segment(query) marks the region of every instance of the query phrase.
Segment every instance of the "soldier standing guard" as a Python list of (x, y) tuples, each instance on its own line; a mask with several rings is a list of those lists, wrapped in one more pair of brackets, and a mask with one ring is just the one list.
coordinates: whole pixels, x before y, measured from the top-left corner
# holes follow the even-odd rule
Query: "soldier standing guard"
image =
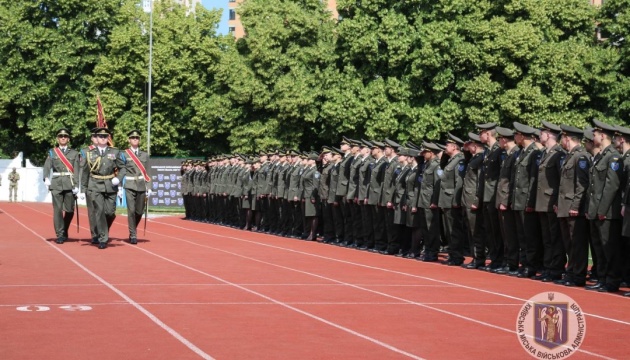
[(105, 128), (97, 128), (95, 132), (98, 138), (98, 145), (87, 153), (86, 167), (82, 171), (81, 188), (86, 189), (95, 213), (95, 218), (98, 235), (98, 249), (106, 249), (109, 238), (109, 229), (116, 216), (115, 212), (116, 208), (116, 196), (121, 179), (125, 176), (124, 157), (117, 148), (109, 147), (108, 140), (111, 133), (109, 129)]
[(68, 238), (68, 229), (74, 215), (75, 201), (79, 191), (78, 186), (78, 174), (80, 157), (77, 151), (69, 147), (70, 135), (68, 129), (62, 128), (56, 133), (58, 146), (48, 151), (48, 155), (44, 165), (44, 181), (51, 192), (53, 205), (53, 218), (56, 237), (56, 243), (63, 244)]
[(13, 168), (11, 173), (9, 174), (8, 179), (10, 183), (9, 188), (9, 201), (17, 202), (17, 196), (18, 182), (20, 179), (20, 175), (16, 172), (16, 168)]
[[(91, 202), (89, 198), (86, 199), (86, 204), (88, 216), (91, 238), (93, 242), (98, 242), (98, 238), (96, 228), (96, 222), (94, 218), (94, 210)], [(91, 140), (92, 144), (87, 147), (80, 150), (80, 155), (79, 168), (84, 169), (86, 165), (87, 153), (92, 150), (96, 147), (98, 143), (98, 139), (95, 133), (96, 128), (91, 130)], [(79, 177), (78, 181), (82, 181)], [(77, 185), (80, 183), (77, 181)]]
[[(123, 182), (123, 186), (126, 198), (129, 234), (129, 242), (132, 244), (137, 244), (137, 227), (141, 220), (146, 204), (146, 198), (151, 195), (151, 190), (147, 188), (150, 178), (146, 169), (148, 165), (149, 157), (148, 153), (139, 149), (140, 133), (138, 130), (133, 130), (127, 134), (130, 147), (123, 154), (126, 161), (125, 165), (125, 176)], [(122, 194), (122, 188), (118, 192)]]
[(463, 252), (463, 248), (465, 237), (463, 226), (462, 196), (463, 178), (466, 171), (466, 165), (464, 155), (460, 150), (460, 146), (464, 144), (463, 140), (449, 133), (449, 139), (447, 139), (445, 154), (449, 156), (448, 161), (443, 169), (438, 169), (438, 175), (440, 178), (440, 192), (438, 205), (442, 210), (444, 214), (444, 229), (448, 244), (449, 259), (444, 264), (450, 266), (459, 266), (464, 262)]
[(479, 136), (473, 133), (469, 133), (469, 141), (467, 144), (466, 149), (472, 156), (468, 163), (463, 182), (462, 203), (469, 237), (471, 252), (473, 255), (473, 260), (469, 263), (462, 266), (468, 269), (474, 269), (485, 268), (486, 255), (486, 247), (487, 243), (484, 235), (483, 216), (482, 205), (483, 207), (484, 175), (483, 167), (484, 161), (484, 149)]

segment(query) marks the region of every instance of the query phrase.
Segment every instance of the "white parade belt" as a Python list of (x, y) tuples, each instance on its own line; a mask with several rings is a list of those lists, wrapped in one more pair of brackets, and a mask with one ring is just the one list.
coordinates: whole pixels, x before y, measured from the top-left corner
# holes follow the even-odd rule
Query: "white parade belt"
[(69, 172), (53, 172), (52, 175), (53, 177), (64, 176), (72, 176), (73, 174)]

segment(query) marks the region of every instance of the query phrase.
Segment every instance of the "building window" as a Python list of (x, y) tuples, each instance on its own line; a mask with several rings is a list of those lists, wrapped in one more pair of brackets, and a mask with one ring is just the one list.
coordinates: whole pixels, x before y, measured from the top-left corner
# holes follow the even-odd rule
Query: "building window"
[(235, 31), (235, 27), (228, 27), (228, 32), (230, 33), (234, 33)]
[(234, 20), (236, 19), (236, 15), (235, 10), (231, 9), (229, 11), (229, 20)]

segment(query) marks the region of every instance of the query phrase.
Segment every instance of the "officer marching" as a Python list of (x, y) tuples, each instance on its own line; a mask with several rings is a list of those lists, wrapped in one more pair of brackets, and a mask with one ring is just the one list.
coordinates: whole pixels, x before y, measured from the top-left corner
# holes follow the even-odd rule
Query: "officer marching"
[[(87, 195), (94, 209), (94, 218), (96, 225), (96, 229), (98, 238), (92, 241), (93, 244), (98, 244), (98, 249), (105, 249), (109, 240), (109, 230), (116, 216), (115, 212), (116, 208), (116, 195), (118, 191), (118, 186), (125, 175), (125, 159), (123, 153), (116, 148), (108, 146), (108, 140), (111, 134), (110, 130), (106, 128), (98, 128), (94, 130), (98, 140), (97, 146), (86, 154), (86, 161), (85, 166), (82, 170), (81, 189), (87, 189)], [(81, 194), (82, 198), (86, 195)]]
[(67, 129), (63, 128), (56, 132), (58, 146), (49, 150), (44, 166), (44, 182), (51, 192), (53, 207), (53, 219), (56, 236), (56, 244), (63, 244), (68, 238), (68, 229), (73, 218), (74, 214), (76, 196), (79, 191), (78, 184), (79, 152), (69, 147), (70, 138), (70, 134)]
[(129, 240), (130, 244), (137, 244), (137, 227), (141, 220), (145, 210), (147, 197), (151, 195), (151, 190), (147, 187), (150, 180), (147, 170), (149, 158), (148, 153), (139, 149), (140, 137), (140, 132), (137, 130), (133, 130), (128, 133), (129, 148), (122, 154), (126, 162), (124, 166), (125, 174), (123, 181), (123, 189), (119, 189), (119, 196), (122, 197), (123, 190), (126, 198), (128, 220)]

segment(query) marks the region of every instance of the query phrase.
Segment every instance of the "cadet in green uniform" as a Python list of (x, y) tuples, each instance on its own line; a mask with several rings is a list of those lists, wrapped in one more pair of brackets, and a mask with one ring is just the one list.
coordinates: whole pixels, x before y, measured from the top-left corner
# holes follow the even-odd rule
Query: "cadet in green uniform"
[(129, 148), (121, 155), (125, 161), (124, 167), (125, 171), (125, 176), (123, 180), (123, 186), (124, 190), (119, 189), (119, 193), (124, 192), (126, 199), (128, 221), (129, 241), (132, 244), (137, 244), (137, 227), (141, 220), (145, 209), (147, 196), (151, 196), (151, 191), (149, 188), (150, 179), (148, 175), (148, 167), (149, 157), (148, 153), (139, 148), (140, 138), (140, 134), (139, 130), (133, 130), (128, 133)]
[(483, 268), (483, 270), (490, 271), (500, 268), (504, 262), (504, 251), (499, 214), (496, 205), (496, 190), (501, 168), (502, 159), (505, 158), (505, 150), (500, 147), (497, 138), (496, 123), (477, 124), (477, 127), (480, 131), (479, 135), (481, 142), (487, 147), (484, 153), (483, 172), (483, 180), (484, 184), (483, 195), (483, 218), (485, 229), (485, 243), (488, 249), (488, 255), (491, 261), (489, 265)]
[(504, 263), (501, 267), (490, 271), (499, 274), (508, 274), (512, 276), (518, 276), (519, 260), (519, 240), (517, 236), (516, 213), (513, 209), (512, 203), (514, 187), (513, 180), (514, 166), (519, 155), (520, 151), (514, 140), (514, 134), (512, 130), (501, 127), (496, 127), (499, 145), (505, 152), (504, 158), (502, 158), (501, 167), (497, 183), (496, 198), (496, 206), (499, 213), (500, 223), (503, 241), (504, 259)]
[(558, 202), (558, 198), (562, 164), (567, 154), (558, 143), (558, 138), (562, 130), (556, 125), (543, 120), (540, 139), (545, 148), (543, 155), (538, 166), (537, 187), (537, 193), (535, 209), (541, 226), (543, 253), (541, 255), (544, 269), (541, 274), (533, 277), (533, 279), (548, 282), (561, 279), (565, 269), (566, 259), (566, 254), (561, 236), (557, 215), (555, 209)]
[[(422, 155), (424, 159), (424, 163), (422, 171), (417, 178), (414, 187), (417, 192), (417, 206), (419, 214), (419, 228), (421, 232), (421, 236), (424, 241), (424, 254), (421, 259), (426, 262), (433, 262), (438, 260), (438, 255), (440, 247), (440, 230), (441, 226), (440, 217), (440, 211), (438, 207), (440, 191), (440, 174), (444, 174), (440, 168), (440, 156), (442, 149), (434, 143), (427, 142), (423, 142), (423, 146)], [(418, 240), (412, 240), (412, 242), (418, 242)]]
[(323, 167), (321, 173), (318, 192), (320, 199), (321, 216), (323, 223), (323, 242), (328, 243), (332, 242), (335, 236), (332, 213), (332, 206), (328, 202), (328, 196), (330, 189), (330, 173), (333, 166), (331, 149), (327, 147), (323, 147), (320, 155)]
[(316, 162), (319, 157), (319, 154), (309, 154), (307, 163), (301, 178), (303, 192), (302, 193), (304, 207), (303, 211), (305, 219), (305, 229), (308, 233), (306, 240), (309, 241), (313, 241), (317, 240), (318, 219), (320, 215), (318, 206), (319, 200), (319, 193), (318, 193), (321, 174), (317, 171)]
[(466, 144), (465, 148), (472, 156), (467, 165), (467, 169), (463, 181), (462, 204), (464, 211), (471, 251), (473, 258), (471, 262), (463, 266), (468, 269), (476, 269), (485, 267), (486, 255), (486, 242), (484, 238), (483, 213), (482, 209), (484, 185), (483, 173), (484, 155), (484, 149), (479, 136), (473, 133), (469, 133), (469, 140)]
[(116, 216), (115, 212), (116, 208), (116, 196), (120, 182), (125, 177), (124, 161), (118, 149), (108, 146), (108, 139), (111, 133), (107, 128), (98, 128), (95, 132), (98, 138), (98, 145), (92, 150), (88, 152), (87, 157), (86, 165), (82, 172), (82, 177), (81, 184), (83, 189), (87, 188), (88, 195), (91, 200), (95, 213), (96, 229), (97, 227), (99, 249), (106, 249), (109, 238), (109, 229)]
[[(91, 200), (88, 198), (86, 198), (86, 204), (88, 216), (91, 238), (92, 242), (97, 243), (98, 241), (98, 237), (96, 227), (96, 222), (94, 218), (94, 211)], [(88, 152), (96, 147), (98, 143), (98, 139), (95, 133), (96, 128), (91, 130), (91, 140), (92, 144), (87, 147), (80, 150), (80, 161), (79, 165), (80, 169), (84, 169), (86, 165), (87, 157)], [(81, 179), (78, 180), (81, 181)]]
[(407, 209), (403, 208), (406, 201), (406, 196), (407, 174), (410, 170), (409, 163), (409, 149), (402, 147), (398, 147), (398, 167), (394, 174), (392, 181), (394, 184), (394, 192), (390, 202), (394, 212), (392, 231), (392, 235), (388, 240), (387, 254), (393, 254), (397, 256), (406, 256), (410, 250), (411, 244), (410, 232), (408, 232), (406, 227), (407, 213)]
[[(621, 183), (623, 187), (622, 208), (622, 214), (623, 218), (622, 223), (622, 251), (620, 255), (622, 258), (622, 263), (625, 265), (623, 269), (623, 277), (626, 283), (629, 283), (630, 273), (630, 263), (629, 259), (630, 255), (630, 128), (620, 126), (616, 126), (616, 132), (615, 141), (618, 142), (618, 148), (622, 155), (622, 160), (624, 168), (624, 176)], [(630, 297), (630, 292), (626, 292), (623, 296)]]
[(370, 179), (370, 183), (368, 187), (368, 205), (371, 209), (373, 235), (374, 237), (374, 243), (367, 246), (373, 246), (373, 251), (381, 251), (386, 250), (387, 242), (385, 231), (385, 207), (380, 203), (386, 171), (388, 163), (384, 154), (385, 144), (376, 140), (372, 142), (372, 156), (375, 161), (371, 166)]
[(344, 136), (341, 142), (340, 149), (343, 154), (343, 158), (338, 167), (338, 177), (335, 202), (337, 203), (342, 217), (341, 222), (343, 229), (341, 237), (341, 241), (338, 245), (345, 246), (354, 243), (352, 226), (353, 224), (352, 215), (349, 202), (347, 199), (347, 194), (352, 163), (354, 159), (351, 145), (353, 141), (345, 137)]
[(594, 159), (593, 165), (590, 169), (589, 198), (586, 213), (586, 217), (590, 220), (592, 241), (599, 261), (597, 271), (599, 282), (594, 285), (585, 287), (589, 290), (596, 290), (602, 292), (618, 292), (621, 279), (622, 266), (620, 257), (621, 233), (621, 178), (623, 170), (620, 153), (613, 147), (612, 138), (616, 131), (615, 127), (594, 119), (593, 123), (594, 143), (603, 149)]
[(357, 201), (360, 209), (361, 225), (360, 239), (356, 241), (357, 248), (362, 249), (367, 249), (367, 244), (373, 244), (374, 242), (372, 223), (372, 216), (371, 209), (368, 204), (368, 188), (371, 181), (371, 171), (374, 160), (371, 154), (371, 150), (372, 144), (365, 140), (362, 140), (360, 156), (359, 179), (357, 193)]
[(538, 262), (543, 248), (539, 245), (538, 218), (535, 212), (535, 201), (537, 194), (536, 190), (537, 165), (542, 155), (536, 146), (534, 139), (535, 129), (526, 125), (515, 122), (513, 124), (516, 144), (520, 146), (521, 150), (513, 168), (512, 181), (514, 187), (511, 205), (516, 214), (517, 233), (519, 237), (519, 245), (521, 250), (520, 257), (523, 268), (516, 276), (524, 278), (530, 278), (536, 275), (537, 270), (542, 266), (542, 262)]
[(8, 176), (9, 184), (9, 201), (17, 202), (17, 198), (18, 182), (20, 180), (20, 176), (18, 172), (17, 174), (16, 168), (13, 168), (11, 174), (10, 172)]
[(561, 140), (563, 148), (568, 152), (562, 164), (559, 187), (559, 193), (556, 210), (564, 246), (568, 259), (565, 278), (554, 281), (555, 283), (570, 286), (585, 286), (588, 264), (588, 257), (587, 220), (584, 216), (589, 182), (589, 172), (590, 162), (589, 155), (581, 144), (583, 131), (572, 126), (561, 125), (562, 135)]
[(401, 171), (401, 166), (399, 165), (397, 152), (401, 145), (394, 142), (389, 139), (385, 139), (385, 155), (386, 165), (379, 204), (383, 207), (382, 211), (384, 216), (385, 232), (385, 239), (387, 246), (380, 252), (391, 255), (398, 253), (400, 247), (399, 242), (399, 228), (395, 226), (394, 220), (395, 214), (395, 210), (393, 204), (393, 200), (396, 189), (395, 181), (397, 174)]
[(464, 262), (463, 250), (465, 239), (463, 226), (462, 195), (463, 178), (466, 171), (466, 165), (465, 160), (460, 148), (464, 143), (461, 139), (449, 133), (449, 137), (446, 145), (445, 154), (449, 156), (449, 160), (443, 169), (438, 170), (438, 176), (440, 176), (440, 193), (438, 206), (442, 209), (444, 216), (444, 230), (448, 245), (449, 258), (444, 264), (451, 266), (459, 266)]
[(346, 197), (346, 201), (350, 210), (351, 217), (352, 243), (345, 244), (349, 247), (356, 247), (358, 243), (362, 243), (363, 233), (362, 224), (361, 209), (358, 203), (358, 194), (359, 186), (360, 168), (362, 164), (360, 151), (362, 143), (359, 141), (350, 139), (351, 145), (351, 151), (353, 158), (350, 168), (350, 174), (348, 178), (348, 187)]
[(334, 229), (334, 237), (328, 243), (338, 244), (342, 243), (343, 229), (344, 231), (342, 214), (341, 212), (339, 203), (336, 197), (336, 191), (339, 178), (340, 164), (342, 160), (343, 152), (339, 149), (333, 147), (331, 150), (332, 155), (331, 166), (329, 174), (329, 192), (327, 197), (327, 201), (331, 209), (333, 227)]
[(56, 243), (63, 244), (68, 238), (68, 229), (72, 220), (74, 215), (75, 203), (76, 197), (79, 191), (79, 181), (78, 176), (80, 157), (79, 153), (75, 150), (69, 147), (70, 137), (69, 129), (62, 128), (56, 132), (58, 146), (48, 151), (48, 155), (44, 165), (44, 181), (48, 187), (52, 196), (53, 210), (53, 219), (56, 236)]

